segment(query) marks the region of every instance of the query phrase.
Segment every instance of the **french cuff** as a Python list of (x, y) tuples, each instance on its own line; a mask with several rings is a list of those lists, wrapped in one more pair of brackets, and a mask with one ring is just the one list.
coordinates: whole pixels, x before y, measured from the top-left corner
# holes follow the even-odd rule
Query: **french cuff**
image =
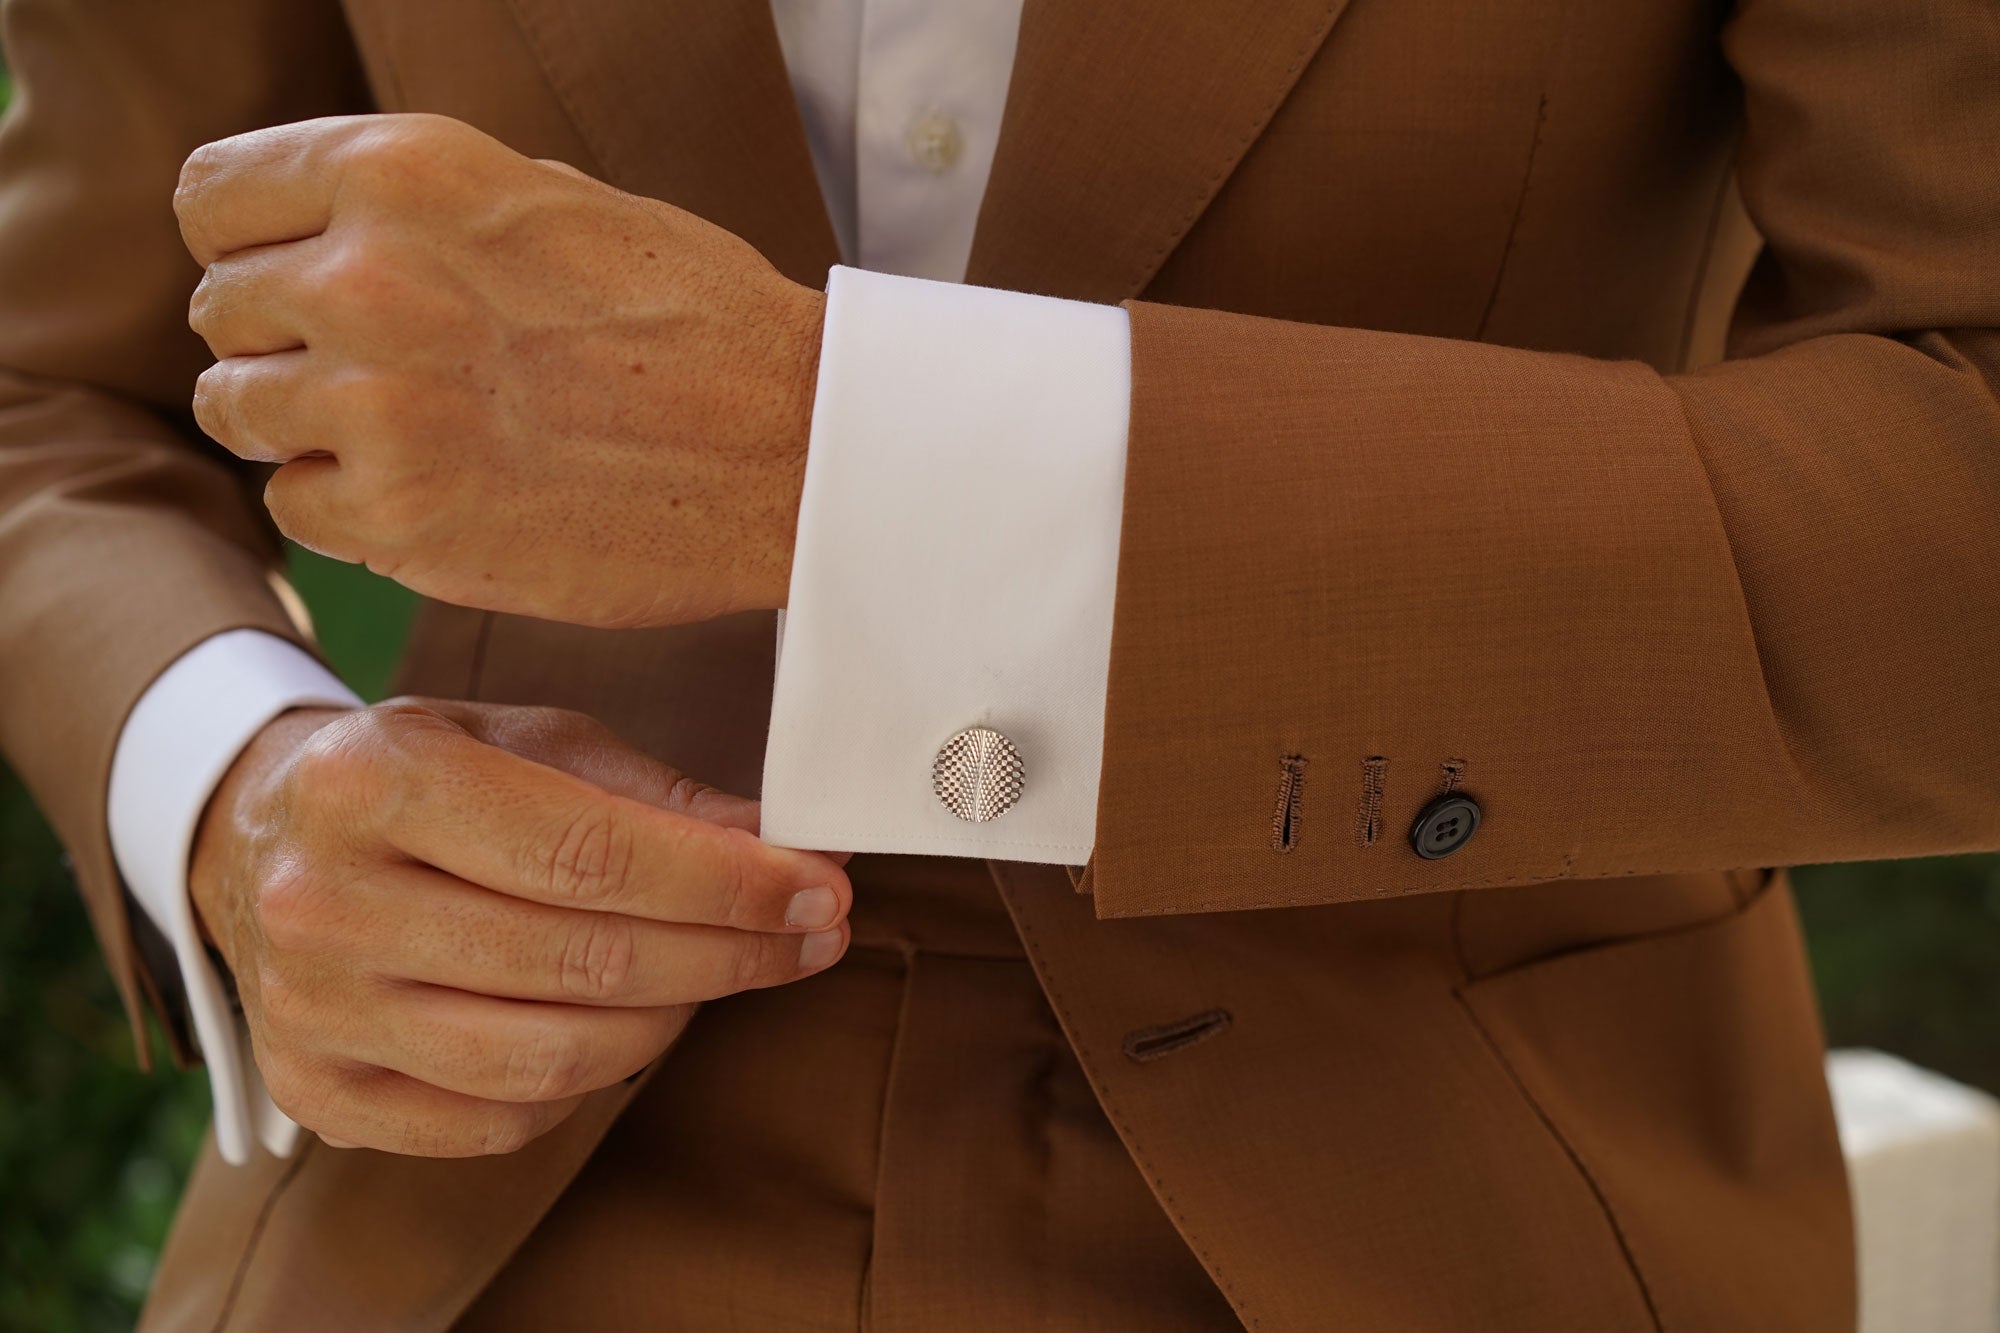
[(1124, 309), (834, 267), (829, 279), (822, 349), (788, 606), (779, 621), (778, 664), (762, 791), (762, 836), (779, 845), (832, 850), (947, 855), (1079, 865), (1088, 860), (1095, 834), (1130, 397), (1130, 330)]
[(248, 1036), (202, 943), (188, 891), (188, 867), (196, 829), (209, 798), (238, 754), (267, 722), (293, 707), (359, 707), (360, 699), (308, 653), (275, 635), (245, 628), (210, 637), (180, 657), (140, 697), (119, 735), (108, 788), (109, 835), (119, 870), (133, 896), (174, 949), (188, 1001), (190, 1016), (211, 1081), (215, 1138), (222, 1158), (238, 1166), (249, 1161), (255, 1141), (277, 1156), (288, 1156), (296, 1144), (299, 1128), (270, 1101), (252, 1057)]

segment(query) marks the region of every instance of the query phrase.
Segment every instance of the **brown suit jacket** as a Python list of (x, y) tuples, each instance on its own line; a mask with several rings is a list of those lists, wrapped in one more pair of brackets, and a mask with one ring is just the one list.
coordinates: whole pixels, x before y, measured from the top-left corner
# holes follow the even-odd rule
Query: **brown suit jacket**
[[(1077, 892), (1052, 868), (995, 867), (1047, 992), (1120, 1133), (1188, 1242), (1249, 1326), (1552, 1328), (1838, 1328), (1851, 1319), (1847, 1216), (1806, 978), (1782, 880), (1756, 867), (2000, 846), (1990, 738), (2000, 722), (1986, 651), (2000, 622), (2000, 11), (1979, 0), (1262, 0), (1254, 5), (1031, 0), (968, 281), (1132, 305), (1135, 389), (1097, 853)], [(122, 717), (158, 671), (201, 638), (244, 624), (299, 637), (268, 582), (276, 551), (247, 482), (193, 434), (186, 404), (206, 356), (183, 322), (195, 274), (168, 209), (178, 162), (198, 143), (265, 123), (366, 108), (434, 110), (729, 226), (797, 280), (817, 284), (836, 255), (764, 1), (214, 0), (171, 6), (8, 0), (5, 42), (22, 93), (0, 139), (0, 737), (64, 837), (121, 993), (174, 1019), (171, 973), (145, 965), (105, 840), (105, 776)], [(614, 1091), (517, 1158), (453, 1165), (345, 1153), (198, 1176), (154, 1313), (163, 1327), (348, 1327), (445, 1325), (557, 1195), (629, 1094)], [(771, 642), (761, 617), (661, 633), (593, 633), (433, 606), (418, 621), (405, 682), (429, 693), (585, 707), (691, 772), (754, 791)], [(1403, 838), (1414, 813), (1448, 783), (1480, 798), (1486, 825), (1456, 857), (1423, 862)], [(1228, 1036), (1147, 1064), (1120, 1054), (1125, 1033), (1221, 1006), (1236, 1016)], [(734, 706), (676, 709), (676, 694), (721, 689)], [(1728, 309), (1758, 243), (1764, 241), (1717, 365)]]

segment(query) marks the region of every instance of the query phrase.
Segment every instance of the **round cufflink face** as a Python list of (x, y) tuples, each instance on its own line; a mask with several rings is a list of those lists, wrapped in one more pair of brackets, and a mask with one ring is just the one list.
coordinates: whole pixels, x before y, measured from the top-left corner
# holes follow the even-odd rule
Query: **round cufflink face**
[(1004, 815), (1018, 800), (1023, 790), (1023, 766), (1020, 754), (1004, 734), (987, 727), (972, 727), (955, 734), (939, 750), (933, 763), (933, 790), (942, 804), (955, 816), (969, 822), (986, 822)]
[(1410, 832), (1411, 845), (1418, 855), (1426, 859), (1441, 859), (1456, 852), (1469, 841), (1478, 828), (1482, 814), (1480, 806), (1468, 796), (1453, 794), (1435, 799), (1419, 814)]

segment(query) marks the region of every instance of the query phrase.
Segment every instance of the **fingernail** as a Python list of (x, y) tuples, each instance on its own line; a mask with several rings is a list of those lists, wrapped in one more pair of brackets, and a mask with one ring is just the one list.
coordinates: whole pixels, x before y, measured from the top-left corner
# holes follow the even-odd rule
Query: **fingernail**
[(837, 897), (832, 889), (822, 886), (804, 890), (795, 894), (789, 901), (785, 917), (786, 925), (812, 930), (822, 929), (834, 923), (839, 910)]
[(807, 935), (802, 942), (799, 958), (800, 969), (805, 972), (816, 971), (830, 964), (841, 949), (841, 932), (837, 930), (828, 930)]

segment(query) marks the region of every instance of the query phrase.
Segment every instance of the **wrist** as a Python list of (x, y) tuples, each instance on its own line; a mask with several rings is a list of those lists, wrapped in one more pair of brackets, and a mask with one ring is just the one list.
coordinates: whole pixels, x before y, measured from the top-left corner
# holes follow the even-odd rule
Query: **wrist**
[(774, 361), (782, 388), (775, 456), (778, 461), (753, 554), (748, 603), (753, 610), (783, 609), (787, 600), (803, 491), (824, 324), (825, 297), (823, 292), (793, 283), (792, 298), (777, 325)]

